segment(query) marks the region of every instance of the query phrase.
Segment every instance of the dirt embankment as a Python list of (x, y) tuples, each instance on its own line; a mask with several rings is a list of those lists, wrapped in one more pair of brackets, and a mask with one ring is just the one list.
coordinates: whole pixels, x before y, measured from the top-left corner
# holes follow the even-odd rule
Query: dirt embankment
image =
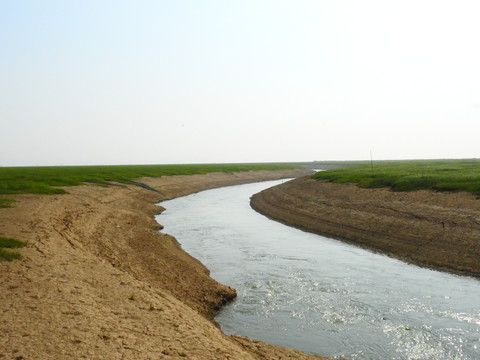
[(383, 253), (419, 265), (436, 269), (480, 278), (480, 200), (467, 193), (439, 193), (431, 191), (393, 192), (388, 189), (363, 189), (351, 184), (337, 184), (305, 178), (300, 178), (263, 191), (253, 196), (251, 200), (252, 207), (261, 213), (282, 222), (308, 231), (328, 236)]
[(13, 196), (17, 201), (12, 209), (0, 209), (0, 235), (29, 242), (28, 247), (19, 250), (23, 256), (22, 260), (0, 263), (0, 359), (292, 359), (319, 359), (303, 353), (243, 338), (225, 336), (211, 319), (221, 305), (235, 296), (235, 290), (211, 280), (204, 266), (181, 250), (173, 237), (160, 233), (152, 215), (160, 211), (155, 202), (215, 187), (300, 175), (296, 171), (258, 172), (167, 177), (139, 180), (159, 192), (132, 185), (103, 187), (91, 185), (68, 188), (69, 195), (21, 195)]

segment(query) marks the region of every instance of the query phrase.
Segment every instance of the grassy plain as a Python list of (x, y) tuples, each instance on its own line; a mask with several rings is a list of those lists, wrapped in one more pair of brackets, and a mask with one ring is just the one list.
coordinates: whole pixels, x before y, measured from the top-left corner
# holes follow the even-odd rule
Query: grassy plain
[(393, 161), (382, 161), (350, 167), (335, 169), (316, 173), (312, 178), (328, 180), (337, 183), (356, 183), (359, 187), (372, 188), (388, 187), (395, 191), (408, 191), (426, 189), (437, 191), (466, 191), (480, 196), (480, 159), (465, 159), (463, 160), (415, 160)]
[[(253, 170), (268, 170), (289, 169), (297, 167), (290, 164), (277, 164), (271, 163), (255, 164), (203, 164), (181, 165), (129, 165), (107, 166), (69, 166), (47, 167), (0, 167), (0, 194), (18, 194), (23, 193), (46, 194), (57, 194), (66, 193), (64, 189), (58, 188), (64, 186), (72, 186), (87, 183), (107, 184), (113, 182), (129, 183), (134, 179), (142, 177), (158, 177), (172, 175), (180, 175), (203, 174), (214, 172), (233, 172)], [(9, 207), (10, 203), (8, 199), (0, 198), (0, 207)]]

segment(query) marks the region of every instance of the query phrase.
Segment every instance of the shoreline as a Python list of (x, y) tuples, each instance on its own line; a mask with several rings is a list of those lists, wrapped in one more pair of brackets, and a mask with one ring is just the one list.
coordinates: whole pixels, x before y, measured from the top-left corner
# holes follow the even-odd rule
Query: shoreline
[(57, 195), (22, 195), (8, 196), (17, 200), (13, 208), (0, 209), (0, 234), (28, 242), (28, 247), (18, 250), (24, 258), (11, 262), (0, 262), (2, 281), (0, 285), (0, 330), (4, 335), (0, 340), (0, 358), (33, 359), (67, 359), (71, 358), (108, 359), (177, 359), (186, 358), (209, 359), (325, 359), (319, 357), (241, 337), (224, 335), (212, 318), (222, 305), (234, 298), (236, 291), (209, 278), (206, 267), (182, 250), (174, 238), (158, 231), (162, 227), (155, 222), (153, 216), (161, 211), (158, 202), (212, 188), (303, 175), (305, 170), (281, 170), (164, 177), (138, 179), (156, 192), (132, 184), (106, 187), (84, 185), (66, 188), (69, 194)]
[(353, 184), (339, 184), (307, 178), (298, 178), (293, 181), (269, 188), (251, 197), (251, 207), (269, 218), (300, 229), (329, 237), (393, 257), (405, 262), (432, 269), (480, 279), (480, 201), (469, 193), (439, 193), (428, 190), (405, 192), (394, 192), (386, 188), (374, 189), (360, 188)]

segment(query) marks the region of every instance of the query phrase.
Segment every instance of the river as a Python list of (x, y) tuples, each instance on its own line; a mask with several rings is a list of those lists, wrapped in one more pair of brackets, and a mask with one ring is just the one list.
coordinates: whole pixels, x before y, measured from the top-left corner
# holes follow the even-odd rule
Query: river
[(156, 220), (164, 226), (163, 231), (176, 237), (183, 249), (198, 259), (210, 269), (213, 278), (236, 289), (239, 297), (221, 310), (216, 319), (225, 333), (241, 335), (271, 343), (329, 357), (354, 359), (469, 360), (480, 359), (480, 281), (421, 268), (331, 239), (292, 228), (268, 219), (250, 209), (249, 196), (282, 181), (271, 181), (210, 190), (160, 203), (166, 209)]

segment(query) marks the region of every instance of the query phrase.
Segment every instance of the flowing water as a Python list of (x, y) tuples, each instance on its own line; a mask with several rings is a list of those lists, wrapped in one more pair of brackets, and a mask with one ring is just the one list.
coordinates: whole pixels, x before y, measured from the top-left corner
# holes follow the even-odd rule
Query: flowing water
[(161, 203), (167, 210), (156, 218), (165, 227), (163, 231), (176, 237), (183, 249), (198, 259), (210, 269), (213, 278), (236, 289), (239, 297), (224, 308), (216, 318), (225, 333), (241, 335), (275, 344), (325, 356), (352, 359), (433, 359), (437, 360), (480, 359), (480, 281), (420, 268), (325, 237), (304, 232), (270, 220), (250, 209), (249, 196), (280, 182), (265, 182), (211, 190)]

